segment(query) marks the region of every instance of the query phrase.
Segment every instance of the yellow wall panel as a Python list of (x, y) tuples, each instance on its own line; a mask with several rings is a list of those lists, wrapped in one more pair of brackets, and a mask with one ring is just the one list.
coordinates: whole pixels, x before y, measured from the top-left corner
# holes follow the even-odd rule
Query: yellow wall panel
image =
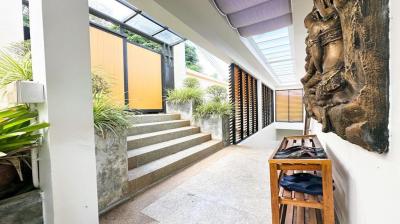
[(287, 122), (288, 120), (289, 113), (288, 109), (289, 105), (288, 100), (288, 92), (286, 91), (276, 91), (276, 121), (278, 121)]
[(303, 120), (303, 93), (302, 89), (296, 89), (294, 90), (277, 90), (276, 93), (276, 121), (285, 122), (302, 122)]
[(111, 99), (115, 104), (123, 106), (125, 101), (124, 92), (124, 82), (123, 47), (123, 42), (122, 38), (116, 36), (103, 31), (96, 28), (90, 27), (90, 37), (91, 59), (91, 66), (92, 72), (98, 74), (106, 80), (110, 86), (111, 94)]
[(155, 109), (162, 109), (162, 84), (161, 61), (161, 55), (138, 46), (129, 43), (127, 47), (128, 66), (129, 107), (133, 109), (140, 109), (144, 110)]
[(303, 121), (303, 99), (302, 101), (303, 96), (303, 92), (300, 88), (300, 90), (289, 90), (289, 106), (290, 104), (289, 111), (290, 111), (289, 116), (289, 121), (292, 122), (299, 122)]

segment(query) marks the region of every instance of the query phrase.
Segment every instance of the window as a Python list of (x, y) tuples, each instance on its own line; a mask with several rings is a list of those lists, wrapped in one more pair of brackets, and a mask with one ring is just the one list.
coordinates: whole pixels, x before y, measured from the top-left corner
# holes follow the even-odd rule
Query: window
[(268, 126), (269, 125), (274, 122), (274, 112), (273, 108), (274, 104), (273, 90), (266, 86), (267, 85), (262, 84), (262, 123), (263, 121), (262, 126), (263, 128)]
[(301, 89), (295, 89), (291, 90), (277, 90), (276, 93), (276, 121), (281, 122), (303, 122), (303, 90)]
[(234, 64), (231, 64), (230, 71), (230, 101), (233, 107), (233, 113), (230, 119), (230, 140), (232, 144), (236, 144), (240, 142), (258, 131), (258, 113), (257, 90), (257, 79), (256, 79), (238, 66)]

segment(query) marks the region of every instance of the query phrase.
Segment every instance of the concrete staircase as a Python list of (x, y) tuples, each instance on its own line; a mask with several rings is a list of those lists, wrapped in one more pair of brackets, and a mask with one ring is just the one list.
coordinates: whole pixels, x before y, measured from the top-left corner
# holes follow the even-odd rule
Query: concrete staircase
[(192, 164), (223, 148), (223, 143), (219, 140), (212, 140), (211, 134), (201, 133), (199, 127), (190, 126), (190, 121), (181, 119), (179, 114), (156, 114), (152, 115), (143, 115), (135, 116), (133, 121), (134, 125), (129, 129), (127, 138), (128, 154), (128, 169), (129, 191), (134, 194), (145, 190), (155, 183), (183, 168)]

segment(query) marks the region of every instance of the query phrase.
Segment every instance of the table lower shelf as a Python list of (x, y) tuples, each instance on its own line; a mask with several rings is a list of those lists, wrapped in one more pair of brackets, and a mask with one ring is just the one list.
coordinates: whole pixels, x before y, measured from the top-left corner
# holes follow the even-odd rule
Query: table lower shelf
[(290, 205), (281, 205), (280, 208), (280, 224), (321, 224), (323, 223), (322, 210), (320, 209), (311, 208), (307, 208)]
[[(283, 187), (280, 187), (279, 192), (279, 204), (290, 205), (291, 205), (310, 208), (322, 209), (323, 208), (323, 204), (322, 195), (312, 195), (300, 192), (292, 191), (285, 190)], [(279, 180), (285, 175), (292, 175), (293, 173), (306, 172), (314, 174), (317, 174), (317, 172), (309, 171), (295, 171), (290, 170), (286, 171), (282, 171), (282, 172), (279, 176)]]

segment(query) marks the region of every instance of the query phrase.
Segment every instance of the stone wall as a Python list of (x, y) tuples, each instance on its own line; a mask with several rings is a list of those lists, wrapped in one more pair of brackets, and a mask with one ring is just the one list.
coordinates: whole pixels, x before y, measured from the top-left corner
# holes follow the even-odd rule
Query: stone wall
[(97, 185), (99, 210), (101, 212), (110, 207), (115, 203), (124, 198), (128, 192), (128, 175), (127, 152), (127, 148), (126, 133), (114, 134), (109, 132), (103, 137), (97, 134), (96, 137)]
[(33, 191), (0, 201), (0, 224), (38, 224), (43, 223), (43, 219), (42, 200), (39, 190)]

